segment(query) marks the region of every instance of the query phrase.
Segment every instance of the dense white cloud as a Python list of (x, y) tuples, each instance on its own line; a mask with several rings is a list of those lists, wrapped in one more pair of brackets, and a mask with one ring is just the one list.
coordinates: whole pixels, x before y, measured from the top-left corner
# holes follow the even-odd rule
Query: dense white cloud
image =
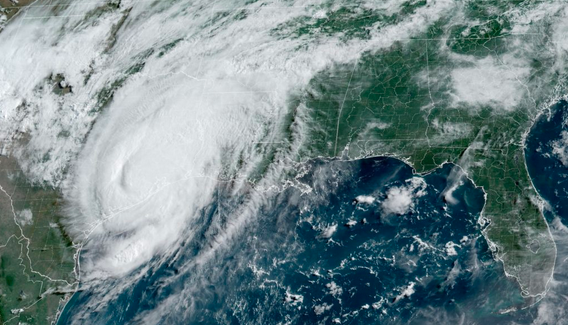
[(29, 209), (24, 209), (22, 210), (17, 212), (16, 215), (16, 221), (20, 226), (24, 226), (33, 224), (33, 214), (31, 210)]
[(470, 67), (462, 67), (454, 69), (451, 74), (453, 83), (454, 92), (450, 93), (454, 96), (455, 106), (464, 103), (476, 106), (485, 105), (508, 111), (512, 110), (523, 100), (526, 90), (523, 84), (526, 80), (529, 74), (530, 70), (526, 62), (512, 57), (500, 58), (488, 57), (478, 60)]
[[(371, 39), (345, 42), (334, 36), (313, 40), (306, 36), (295, 39), (277, 37), (270, 33), (273, 27), (299, 17), (318, 17), (323, 9), (319, 4), (291, 3), (288, 9), (282, 11), (282, 3), (248, 5), (246, 19), (235, 20), (233, 16), (243, 4), (198, 2), (165, 4), (149, 1), (131, 2), (123, 1), (120, 10), (102, 10), (101, 3), (94, 2), (73, 4), (52, 17), (45, 11), (52, 7), (34, 7), (7, 28), (0, 36), (0, 48), (4, 54), (0, 59), (1, 139), (14, 143), (24, 133), (27, 146), (11, 148), (32, 180), (60, 186), (67, 175), (63, 187), (68, 203), (66, 225), (76, 241), (86, 241), (83, 267), (90, 278), (124, 274), (140, 265), (178, 240), (182, 229), (189, 229), (197, 211), (210, 202), (212, 193), (221, 176), (238, 172), (244, 175), (263, 159), (262, 152), (254, 149), (278, 139), (278, 122), (286, 112), (288, 95), (304, 87), (314, 74), (334, 63), (355, 61), (364, 50), (384, 48), (423, 30), (426, 22), (453, 8), (452, 1), (435, 1), (393, 26), (373, 27)], [(242, 220), (231, 223), (215, 243), (226, 242), (247, 218), (243, 213)], [(101, 103), (101, 94), (113, 86), (117, 87), (112, 99), (101, 115), (95, 110)], [(60, 74), (73, 91), (63, 95), (53, 91)], [(176, 43), (168, 52), (163, 46)]]
[[(98, 2), (78, 3), (64, 8), (54, 17), (44, 8), (32, 8), (0, 34), (0, 93), (0, 138), (3, 152), (15, 154), (31, 180), (61, 187), (67, 202), (65, 223), (75, 242), (82, 244), (81, 274), (83, 286), (98, 282), (106, 291), (103, 299), (110, 299), (137, 279), (125, 278), (114, 288), (104, 287), (108, 277), (124, 277), (138, 267), (147, 267), (150, 259), (177, 247), (175, 243), (193, 236), (199, 209), (213, 203), (215, 187), (229, 178), (236, 178), (234, 190), (239, 191), (243, 179), (263, 161), (266, 147), (282, 140), (278, 131), (289, 107), (289, 96), (303, 89), (316, 73), (336, 63), (353, 63), (366, 51), (381, 50), (424, 31), (429, 22), (455, 8), (453, 1), (433, 1), (391, 26), (373, 26), (369, 39), (345, 41), (338, 35), (293, 38), (273, 36), (270, 29), (299, 17), (323, 17), (328, 9), (320, 0), (312, 6), (301, 2), (285, 5), (278, 1), (264, 5), (200, 1), (186, 2), (122, 1), (121, 10), (100, 10)], [(186, 268), (204, 263), (254, 219), (263, 194), (257, 193), (225, 223), (212, 224), (219, 229), (210, 244)], [(193, 293), (189, 287), (165, 300), (153, 310), (141, 316), (147, 324), (155, 323)], [(60, 74), (73, 91), (63, 95), (54, 91)], [(302, 120), (305, 116), (299, 107), (297, 130), (298, 142), (302, 142)], [(109, 96), (111, 87), (116, 88), (110, 102), (99, 112), (102, 95)], [(338, 225), (332, 225), (319, 234), (325, 238), (331, 238)], [(255, 184), (260, 188), (269, 188), (273, 181), (269, 176)], [(234, 17), (241, 6), (247, 7), (246, 18), (238, 20)], [(381, 129), (389, 126), (379, 121), (373, 127)], [(341, 288), (329, 287), (330, 292), (337, 294)], [(125, 23), (117, 30), (113, 29), (123, 18)], [(192, 313), (191, 305), (179, 313)], [(174, 47), (165, 52), (164, 46), (174, 43)]]
[(387, 214), (395, 214), (402, 215), (408, 213), (414, 206), (415, 198), (423, 196), (426, 194), (426, 182), (421, 178), (415, 177), (407, 181), (408, 185), (393, 187), (389, 188), (386, 194), (386, 198), (381, 205), (382, 211)]
[(364, 195), (360, 195), (355, 198), (357, 202), (361, 203), (370, 204), (374, 203), (375, 199), (375, 197), (371, 196)]
[(413, 204), (413, 195), (410, 189), (403, 187), (392, 187), (387, 193), (387, 198), (383, 201), (382, 206), (384, 212), (388, 213), (392, 213), (401, 215), (407, 213)]

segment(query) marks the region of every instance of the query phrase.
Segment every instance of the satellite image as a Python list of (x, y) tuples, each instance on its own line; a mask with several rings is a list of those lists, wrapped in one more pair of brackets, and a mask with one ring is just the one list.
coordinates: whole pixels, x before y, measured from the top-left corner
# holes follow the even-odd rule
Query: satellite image
[(23, 325), (334, 324), (481, 324), (568, 324), (568, 0), (0, 0), (0, 325)]

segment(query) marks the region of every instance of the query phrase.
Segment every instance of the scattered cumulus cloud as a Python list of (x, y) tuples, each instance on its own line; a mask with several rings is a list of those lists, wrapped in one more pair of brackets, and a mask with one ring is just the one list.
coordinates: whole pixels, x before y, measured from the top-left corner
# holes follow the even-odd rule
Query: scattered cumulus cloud
[(387, 214), (393, 214), (402, 215), (408, 213), (410, 209), (414, 207), (414, 202), (415, 198), (424, 196), (426, 193), (426, 183), (422, 178), (414, 177), (407, 182), (407, 185), (395, 187), (391, 187), (386, 194), (386, 198), (381, 205), (382, 211)]
[(472, 126), (468, 123), (442, 122), (441, 123), (438, 119), (434, 119), (431, 124), (432, 129), (437, 131), (436, 135), (430, 138), (430, 144), (441, 145), (450, 143), (455, 140), (465, 138), (471, 135), (472, 131)]
[(456, 248), (457, 247), (461, 247), (460, 245), (455, 243), (451, 241), (450, 241), (445, 244), (445, 246), (446, 252), (448, 256), (457, 256), (458, 254)]
[(415, 287), (416, 283), (414, 282), (410, 282), (408, 286), (397, 296), (396, 301), (400, 300), (401, 299), (409, 297), (413, 294), (415, 293)]
[(25, 226), (33, 224), (33, 215), (31, 210), (29, 209), (24, 209), (22, 210), (17, 212), (16, 215), (16, 219), (17, 223), (21, 226)]
[(557, 158), (558, 160), (562, 162), (563, 165), (568, 167), (568, 131), (562, 131), (561, 134), (561, 138), (557, 140), (551, 142), (552, 152), (553, 156)]
[(339, 299), (340, 297), (343, 293), (343, 289), (339, 286), (333, 281), (325, 285), (328, 289), (330, 294)]
[[(195, 218), (197, 211), (209, 203), (219, 176), (227, 169), (237, 168), (239, 158), (250, 163), (243, 167), (245, 173), (262, 160), (262, 154), (251, 149), (255, 143), (277, 138), (277, 122), (284, 116), (290, 94), (306, 86), (315, 74), (333, 64), (355, 62), (366, 50), (378, 51), (427, 30), (428, 23), (455, 8), (453, 1), (439, 0), (419, 8), (393, 25), (373, 26), (368, 39), (344, 40), (336, 35), (320, 38), (315, 42), (309, 38), (276, 38), (269, 32), (273, 27), (306, 16), (326, 17), (321, 7), (294, 5), (284, 11), (280, 2), (276, 6), (252, 3), (246, 19), (232, 20), (230, 15), (211, 23), (212, 4), (206, 1), (180, 2), (157, 8), (153, 2), (121, 1), (120, 9), (85, 18), (102, 3), (90, 2), (62, 9), (58, 17), (28, 20), (25, 24), (9, 24), (0, 37), (0, 93), (0, 139), (4, 146), (0, 152), (15, 154), (32, 181), (62, 187), (67, 203), (65, 226), (76, 241), (86, 241), (81, 268), (92, 278), (103, 279), (110, 276), (123, 276), (173, 245), (181, 236), (181, 230)], [(53, 76), (62, 74), (72, 91), (63, 98), (53, 92)], [(102, 112), (93, 109), (99, 104), (99, 96), (118, 80), (123, 80)], [(181, 38), (175, 48), (160, 57), (155, 50)], [(28, 144), (21, 148), (7, 148), (5, 143), (15, 143), (23, 133)], [(27, 15), (46, 16), (41, 7), (29, 7)], [(216, 3), (215, 10), (235, 8), (240, 3)], [(220, 233), (233, 235), (244, 221), (231, 224), (233, 230)], [(126, 22), (113, 36), (113, 27), (127, 15)], [(230, 235), (223, 235), (216, 242), (230, 242)], [(140, 72), (128, 76), (135, 62)], [(379, 129), (389, 127), (380, 121), (372, 127)], [(385, 8), (397, 11), (399, 6), (388, 4)], [(116, 40), (109, 49), (109, 39)]]
[(314, 311), (316, 315), (321, 315), (325, 312), (331, 309), (333, 305), (332, 304), (328, 304), (324, 303), (323, 304), (314, 306)]
[(375, 202), (375, 198), (372, 196), (362, 195), (360, 195), (356, 197), (356, 201), (359, 203), (371, 204)]
[(332, 237), (337, 230), (337, 224), (333, 224), (331, 225), (330, 225), (321, 230), (320, 235), (321, 238), (328, 239)]

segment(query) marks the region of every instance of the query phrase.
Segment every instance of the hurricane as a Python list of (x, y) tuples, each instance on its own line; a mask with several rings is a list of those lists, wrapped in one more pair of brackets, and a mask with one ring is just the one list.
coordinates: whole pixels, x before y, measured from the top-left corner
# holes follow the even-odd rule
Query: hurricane
[(0, 206), (0, 276), (0, 324), (518, 324), (560, 324), (567, 320), (562, 306), (566, 292), (566, 212), (562, 205), (568, 141), (566, 114), (567, 5), (563, 2), (505, 1), (463, 1), (199, 0), (12, 1), (9, 6), (1, 2), (0, 37)]

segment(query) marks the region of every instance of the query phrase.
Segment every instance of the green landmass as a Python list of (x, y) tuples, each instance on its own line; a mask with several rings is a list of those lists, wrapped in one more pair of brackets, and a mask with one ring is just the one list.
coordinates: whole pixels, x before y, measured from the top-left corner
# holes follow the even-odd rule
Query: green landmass
[(65, 235), (60, 220), (60, 207), (61, 201), (59, 192), (53, 189), (30, 185), (13, 158), (0, 156), (0, 225), (0, 296), (0, 324), (49, 324), (54, 322), (62, 302), (69, 298), (76, 288), (75, 260), (74, 255), (76, 251), (70, 239)]
[[(482, 186), (487, 195), (483, 216), (490, 222), (485, 232), (497, 259), (503, 260), (505, 272), (517, 279), (529, 304), (541, 297), (551, 276), (555, 257), (555, 246), (538, 205), (538, 198), (525, 167), (523, 137), (542, 108), (554, 96), (559, 77), (554, 74), (554, 57), (546, 49), (551, 47), (548, 26), (534, 26), (525, 33), (511, 33), (512, 21), (506, 13), (514, 8), (522, 10), (524, 1), (464, 1), (463, 17), (457, 22), (448, 17), (432, 22), (428, 31), (409, 40), (400, 40), (388, 48), (367, 50), (355, 64), (338, 64), (316, 75), (305, 92), (296, 96), (286, 120), (291, 144), (297, 135), (293, 126), (303, 120), (306, 140), (296, 158), (300, 160), (317, 156), (354, 158), (379, 155), (395, 156), (407, 160), (420, 173), (425, 173), (448, 161), (461, 166), (478, 186)], [(46, 324), (54, 321), (62, 302), (70, 296), (76, 287), (74, 248), (59, 222), (61, 198), (58, 190), (29, 184), (14, 158), (0, 156), (0, 312), (0, 324)], [(281, 38), (316, 38), (320, 35), (335, 35), (345, 42), (370, 39), (373, 29), (397, 24), (420, 8), (428, 5), (426, 1), (405, 1), (396, 14), (362, 7), (324, 8), (329, 14), (324, 18), (301, 17), (269, 31), (273, 36)], [(505, 71), (513, 70), (509, 56), (528, 62), (529, 73), (520, 77), (517, 86), (523, 90), (510, 109), (499, 102), (473, 104), (455, 100), (452, 70), (474, 68), (476, 60), (491, 59)], [(129, 68), (99, 92), (91, 114), (97, 114), (112, 101), (115, 91), (144, 68), (144, 61), (155, 52), (149, 51), (139, 55)], [(113, 2), (91, 11), (77, 28), (84, 28), (117, 7)], [(21, 0), (17, 6), (6, 0), (0, 0), (5, 15), (11, 20), (23, 6), (33, 2)], [(109, 35), (107, 51), (111, 51), (116, 41), (116, 35), (129, 15), (127, 10)], [(54, 75), (52, 79), (54, 92), (62, 96), (73, 90), (63, 85), (64, 76)], [(181, 39), (157, 49), (157, 56), (167, 55)], [(221, 19), (229, 13), (221, 11), (214, 14), (213, 21)], [(17, 221), (25, 219), (27, 211), (33, 216), (31, 223)], [(65, 5), (51, 7), (51, 13), (57, 14)], [(275, 149), (267, 153), (268, 160), (276, 159)], [(247, 10), (237, 12), (238, 17), (246, 18)], [(259, 175), (268, 167), (268, 162), (259, 168)]]
[[(434, 22), (426, 32), (409, 40), (403, 40), (386, 49), (366, 51), (355, 65), (337, 65), (317, 75), (310, 83), (309, 90), (294, 101), (306, 106), (308, 113), (306, 142), (297, 158), (318, 156), (355, 158), (364, 156), (387, 155), (399, 157), (411, 163), (418, 173), (428, 172), (445, 162), (452, 162), (463, 167), (478, 186), (482, 186), (487, 195), (483, 217), (491, 223), (484, 231), (496, 258), (503, 261), (506, 273), (516, 278), (528, 303), (532, 303), (542, 298), (552, 274), (556, 253), (555, 246), (539, 206), (538, 196), (533, 187), (525, 165), (523, 140), (535, 117), (554, 95), (553, 91), (557, 78), (551, 74), (553, 62), (549, 53), (550, 41), (544, 29), (520, 34), (509, 33), (510, 22), (507, 17), (497, 14), (520, 2), (515, 1), (489, 9), (473, 3), (467, 8), (465, 21), (476, 21), (475, 25), (463, 25), (444, 19)], [(452, 93), (454, 85), (451, 75), (453, 69), (474, 67), (475, 60), (490, 58), (505, 71), (516, 68), (505, 60), (505, 54), (531, 62), (528, 76), (521, 76), (517, 86), (522, 89), (521, 97), (511, 99), (516, 101), (513, 109), (504, 108), (502, 103), (483, 102), (476, 104), (457, 101)], [(304, 28), (292, 31), (292, 35), (311, 32)]]
[[(78, 287), (78, 275), (75, 268), (77, 249), (65, 232), (61, 222), (61, 211), (62, 197), (59, 189), (39, 184), (31, 184), (20, 168), (14, 156), (0, 156), (0, 185), (5, 192), (0, 190), (0, 324), (53, 324), (62, 308)], [(88, 114), (97, 114), (112, 101), (115, 91), (122, 86), (128, 78), (143, 69), (146, 60), (154, 51), (149, 51), (141, 54), (124, 73), (117, 73), (116, 79), (104, 87), (97, 95), (97, 102)], [(41, 6), (49, 14), (56, 15), (69, 6), (72, 2), (56, 3), (21, 0), (16, 5), (9, 0), (0, 0), (0, 13), (8, 17), (8, 24), (26, 6), (31, 4)], [(120, 9), (119, 2), (111, 0), (89, 11), (77, 26), (73, 26), (77, 30), (87, 28), (109, 13)], [(65, 75), (53, 74), (45, 79), (44, 84), (63, 100), (67, 94), (73, 92), (72, 87), (66, 83)], [(107, 41), (106, 51), (111, 51), (116, 43), (116, 36), (129, 14), (131, 9), (122, 11), (123, 17), (113, 27)], [(31, 212), (32, 222), (28, 224), (17, 224), (18, 215), (27, 210)], [(25, 140), (15, 140), (20, 147), (25, 147)], [(91, 76), (92, 71), (86, 75), (85, 84)], [(171, 48), (163, 47), (162, 52), (166, 52)], [(67, 138), (66, 131), (59, 135)], [(24, 133), (20, 138), (25, 139)]]
[[(61, 199), (60, 194), (56, 189), (30, 184), (14, 158), (0, 155), (0, 325), (9, 324), (53, 324), (63, 302), (69, 298), (77, 287), (74, 255), (76, 251), (71, 241), (64, 232), (60, 220), (60, 209)], [(0, 0), (0, 15), (4, 16), (4, 22), (9, 23), (25, 7), (36, 2), (32, 0), (20, 0), (15, 2), (8, 0)], [(58, 75), (53, 77), (54, 92), (63, 95), (71, 90), (67, 87), (59, 86), (63, 78)]]

